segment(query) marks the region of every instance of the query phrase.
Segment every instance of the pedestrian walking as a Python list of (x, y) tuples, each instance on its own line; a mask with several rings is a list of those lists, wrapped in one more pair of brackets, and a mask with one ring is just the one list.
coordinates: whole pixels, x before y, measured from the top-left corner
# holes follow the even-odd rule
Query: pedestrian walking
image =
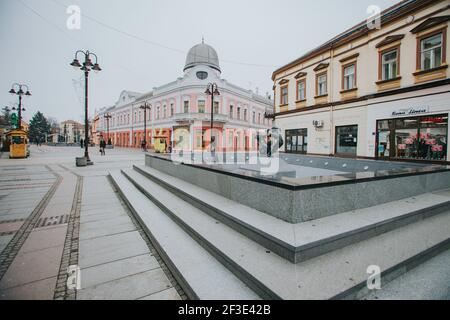
[(106, 141), (102, 138), (100, 142), (100, 152), (102, 156), (105, 156)]
[(84, 140), (82, 139), (80, 139), (80, 145), (83, 150), (84, 147)]

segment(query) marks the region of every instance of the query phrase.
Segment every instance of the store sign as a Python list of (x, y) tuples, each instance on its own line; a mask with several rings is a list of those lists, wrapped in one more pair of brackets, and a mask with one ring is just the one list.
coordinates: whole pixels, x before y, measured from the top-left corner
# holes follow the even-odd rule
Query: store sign
[(424, 114), (429, 112), (429, 108), (427, 107), (422, 107), (418, 108), (413, 108), (401, 109), (397, 111), (392, 112), (392, 116), (396, 117), (401, 116), (411, 116), (420, 114)]

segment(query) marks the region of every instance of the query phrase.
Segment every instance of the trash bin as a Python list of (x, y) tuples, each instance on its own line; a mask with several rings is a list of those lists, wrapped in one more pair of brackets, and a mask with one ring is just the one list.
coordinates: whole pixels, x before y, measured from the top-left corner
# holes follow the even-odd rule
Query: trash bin
[(76, 160), (76, 166), (78, 167), (82, 167), (87, 166), (87, 158), (85, 157), (77, 157)]

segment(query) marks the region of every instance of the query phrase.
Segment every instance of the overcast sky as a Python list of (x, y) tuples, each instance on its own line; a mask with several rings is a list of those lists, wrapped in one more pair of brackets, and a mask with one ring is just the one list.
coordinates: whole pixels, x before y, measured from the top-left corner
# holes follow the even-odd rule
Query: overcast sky
[[(17, 103), (17, 97), (12, 97), (8, 92), (13, 82), (28, 83), (33, 96), (25, 100), (26, 111), (24, 116), (27, 121), (37, 110), (60, 121), (71, 119), (81, 121), (84, 113), (83, 100), (84, 90), (72, 80), (80, 81), (83, 72), (74, 70), (69, 65), (77, 49), (87, 49), (96, 53), (103, 71), (98, 74), (90, 73), (90, 113), (99, 108), (114, 105), (122, 90), (145, 92), (181, 77), (188, 50), (203, 39), (217, 50), (220, 60), (223, 78), (247, 89), (259, 89), (259, 93), (272, 92), (271, 74), (276, 68), (289, 62), (348, 28), (367, 18), (366, 8), (370, 5), (376, 5), (383, 9), (395, 4), (396, 0), (221, 0), (0, 0), (0, 108)], [(79, 5), (82, 14), (80, 30), (69, 30), (66, 26), (68, 15), (65, 8), (70, 5)]]

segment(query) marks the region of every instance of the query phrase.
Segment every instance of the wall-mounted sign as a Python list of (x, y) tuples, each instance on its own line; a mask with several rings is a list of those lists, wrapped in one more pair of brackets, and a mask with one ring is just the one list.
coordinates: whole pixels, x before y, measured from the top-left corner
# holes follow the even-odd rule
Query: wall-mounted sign
[(392, 116), (396, 117), (401, 116), (412, 116), (421, 114), (425, 114), (429, 112), (429, 107), (420, 107), (418, 108), (409, 108), (401, 109), (397, 111), (392, 112)]

